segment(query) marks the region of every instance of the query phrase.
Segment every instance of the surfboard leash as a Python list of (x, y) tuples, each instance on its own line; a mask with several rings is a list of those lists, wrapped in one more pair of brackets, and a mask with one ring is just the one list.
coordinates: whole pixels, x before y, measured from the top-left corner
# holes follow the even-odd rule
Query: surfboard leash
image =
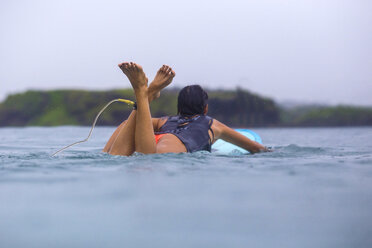
[(72, 146), (88, 141), (88, 140), (91, 136), (94, 128), (99, 117), (104, 111), (108, 106), (115, 102), (120, 102), (128, 104), (130, 106), (134, 106), (132, 107), (136, 108), (136, 103), (130, 100), (117, 98), (119, 99), (116, 99), (112, 100), (103, 107), (96, 116), (87, 138), (83, 140), (75, 142), (71, 144), (60, 149), (52, 154), (51, 157), (52, 157), (61, 152)]

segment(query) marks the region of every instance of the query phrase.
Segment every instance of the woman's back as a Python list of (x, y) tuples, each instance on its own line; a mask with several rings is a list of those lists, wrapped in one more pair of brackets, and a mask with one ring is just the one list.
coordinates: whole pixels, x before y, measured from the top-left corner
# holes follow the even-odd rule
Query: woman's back
[(161, 134), (170, 133), (176, 136), (185, 145), (187, 152), (193, 152), (202, 150), (211, 151), (211, 146), (214, 138), (213, 136), (213, 132), (211, 128), (213, 121), (211, 117), (204, 115), (198, 115), (191, 117), (186, 117), (178, 115), (176, 116), (172, 116), (167, 119), (165, 123), (161, 126), (156, 134)]

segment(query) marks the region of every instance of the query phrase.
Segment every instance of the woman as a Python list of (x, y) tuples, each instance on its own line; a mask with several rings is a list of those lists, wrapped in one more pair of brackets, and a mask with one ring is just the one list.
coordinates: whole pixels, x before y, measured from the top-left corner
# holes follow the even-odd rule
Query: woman
[(103, 151), (113, 155), (121, 155), (128, 156), (136, 152), (147, 154), (158, 153), (170, 153), (193, 152), (201, 150), (211, 151), (211, 146), (217, 139), (222, 139), (245, 149), (252, 153), (263, 151), (268, 151), (265, 147), (230, 128), (218, 121), (206, 115), (208, 111), (208, 94), (198, 85), (193, 85), (183, 88), (180, 92), (178, 98), (178, 115), (173, 117), (151, 118), (149, 105), (152, 101), (160, 96), (160, 91), (171, 83), (176, 73), (168, 65), (163, 65), (157, 73), (152, 83), (148, 87), (148, 80), (141, 66), (132, 62), (126, 62), (118, 65), (128, 78), (134, 90), (137, 103), (127, 120), (122, 123), (115, 131), (107, 143)]

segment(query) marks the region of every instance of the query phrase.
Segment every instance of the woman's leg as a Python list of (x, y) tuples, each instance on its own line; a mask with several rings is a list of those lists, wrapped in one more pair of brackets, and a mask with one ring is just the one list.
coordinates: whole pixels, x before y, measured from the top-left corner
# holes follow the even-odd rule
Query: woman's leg
[[(108, 152), (113, 155), (131, 155), (135, 150), (135, 130), (137, 115), (135, 109), (130, 115), (127, 121), (123, 122), (115, 131), (109, 140), (105, 147), (103, 151)], [(160, 96), (160, 91), (172, 82), (173, 78), (175, 75), (174, 71), (167, 65), (163, 65), (158, 71), (153, 81), (148, 88), (148, 95), (147, 99), (148, 103), (152, 102), (152, 101)], [(123, 63), (118, 65), (127, 76), (128, 76), (129, 80), (135, 80), (130, 69), (136, 64), (130, 63)]]
[[(139, 87), (135, 88), (135, 92), (137, 103), (136, 128), (135, 126), (135, 145), (136, 151), (141, 153), (148, 154), (156, 153), (156, 145), (154, 132), (150, 110), (148, 102), (148, 90), (147, 85), (139, 84), (138, 83)], [(132, 84), (135, 85), (135, 83)]]
[[(132, 154), (133, 154), (134, 150), (135, 150), (134, 139), (136, 120), (136, 110), (133, 110), (127, 120), (125, 121), (117, 128), (112, 136), (106, 146), (110, 146), (107, 151), (109, 154), (114, 155), (121, 155), (128, 156)], [(109, 142), (112, 141), (111, 145)], [(118, 138), (121, 137), (123, 138)]]
[(117, 137), (118, 136), (121, 129), (125, 126), (128, 121), (129, 120), (127, 120), (123, 121), (115, 130), (114, 133), (113, 133), (108, 141), (102, 151), (108, 153), (110, 150)]
[[(136, 96), (137, 104), (136, 126), (135, 131), (135, 145), (136, 151), (141, 153), (148, 154), (156, 153), (156, 145), (153, 126), (152, 121), (148, 99), (149, 95), (149, 90), (147, 87), (147, 79), (142, 69), (142, 67), (134, 63), (131, 63), (131, 82)], [(165, 78), (166, 80), (161, 86), (163, 88), (171, 82), (175, 74), (170, 67), (165, 69), (165, 73), (160, 71), (156, 74), (161, 78)]]

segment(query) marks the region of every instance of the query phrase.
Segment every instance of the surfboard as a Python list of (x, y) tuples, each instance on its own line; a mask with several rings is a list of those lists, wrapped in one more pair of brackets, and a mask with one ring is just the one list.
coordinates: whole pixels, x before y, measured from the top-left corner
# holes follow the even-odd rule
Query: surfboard
[[(249, 152), (237, 146), (227, 142), (220, 139), (219, 138), (212, 146), (212, 152), (215, 153), (225, 155), (234, 155), (249, 154)], [(262, 144), (262, 140), (260, 136), (255, 132), (251, 130), (247, 129), (236, 129), (234, 130), (242, 134), (250, 139), (259, 143)]]

